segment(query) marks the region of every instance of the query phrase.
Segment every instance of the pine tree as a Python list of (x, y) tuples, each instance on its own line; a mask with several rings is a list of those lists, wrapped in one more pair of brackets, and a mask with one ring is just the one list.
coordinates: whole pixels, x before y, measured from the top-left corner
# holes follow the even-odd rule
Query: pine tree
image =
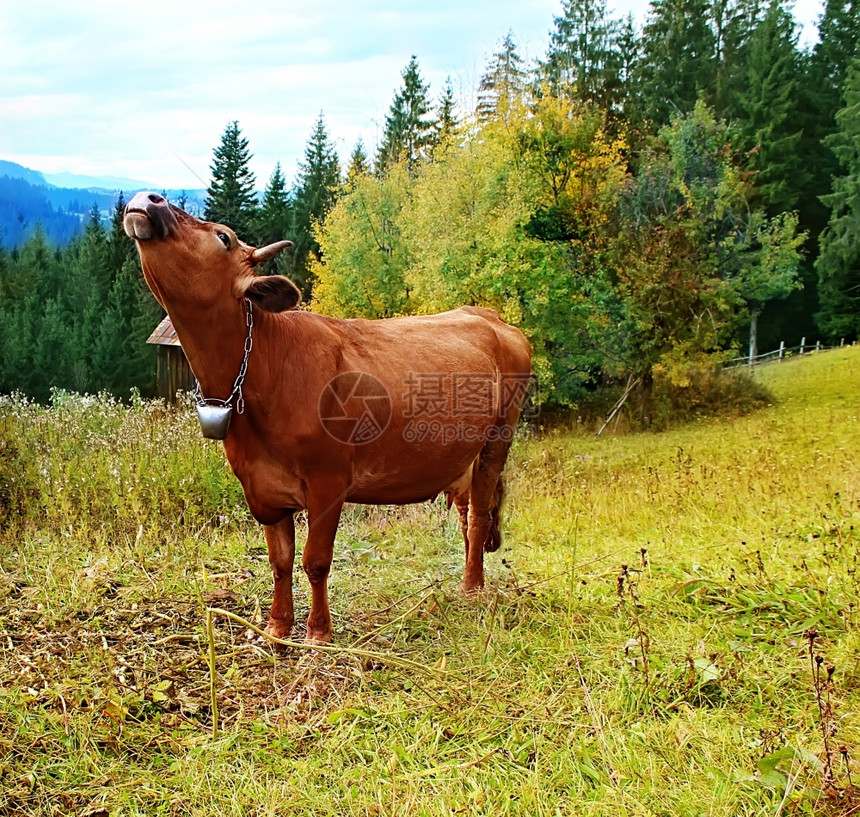
[(412, 170), (424, 159), (432, 137), (432, 121), (428, 116), (430, 107), (427, 96), (429, 86), (421, 80), (417, 59), (414, 54), (402, 75), (404, 85), (396, 94), (386, 119), (382, 143), (379, 148), (376, 160), (377, 171), (384, 174), (388, 167), (400, 161), (405, 161), (408, 169)]
[(138, 264), (134, 263), (133, 270), (137, 283), (134, 302), (128, 332), (130, 343), (128, 355), (128, 365), (133, 374), (134, 379), (131, 385), (135, 387), (145, 396), (154, 396), (156, 392), (156, 348), (146, 342), (153, 330), (164, 316), (164, 312), (143, 280)]
[(49, 245), (44, 230), (38, 224), (33, 233), (18, 250), (12, 253), (7, 260), (7, 290), (10, 296), (0, 317), (0, 392), (20, 391), (31, 396), (38, 393), (42, 398), (47, 398), (48, 378), (34, 366), (34, 355), (43, 325), (43, 317), (46, 305), (51, 300), (56, 301), (58, 292), (68, 277), (62, 273), (56, 254)]
[(66, 269), (70, 285), (64, 288), (67, 296), (63, 303), (66, 308), (66, 318), (73, 329), (69, 336), (73, 348), (72, 357), (74, 361), (75, 375), (72, 383), (63, 386), (79, 391), (98, 391), (103, 381), (102, 374), (93, 368), (93, 352), (102, 317), (114, 279), (120, 270), (112, 268), (110, 261), (111, 250), (98, 210), (94, 208), (77, 252)]
[(107, 248), (106, 257), (112, 280), (116, 279), (126, 262), (130, 259), (137, 258), (137, 254), (134, 243), (128, 239), (123, 226), (126, 202), (123, 193), (120, 193), (113, 212), (109, 231), (107, 235)]
[(791, 297), (779, 314), (784, 326), (776, 340), (815, 335), (817, 327), (814, 317), (820, 310), (818, 286), (822, 276), (815, 266), (821, 236), (832, 214), (823, 199), (830, 193), (833, 178), (841, 175), (842, 170), (826, 139), (837, 130), (835, 115), (842, 105), (842, 91), (860, 34), (860, 5), (852, 0), (826, 0), (818, 25), (819, 38), (812, 50), (801, 56), (801, 77), (797, 87), (797, 119), (803, 133), (797, 152), (800, 165), (807, 170), (796, 206), (799, 214), (801, 228), (808, 233), (807, 250), (803, 273), (804, 290)]
[(8, 254), (0, 243), (0, 310), (2, 310), (7, 303), (13, 299), (16, 293), (14, 283), (11, 272), (11, 263)]
[(824, 12), (819, 21), (818, 28), (819, 39), (808, 58), (801, 88), (801, 113), (804, 135), (800, 150), (801, 160), (806, 167), (814, 168), (799, 205), (802, 223), (816, 240), (828, 221), (829, 213), (820, 198), (830, 192), (830, 179), (840, 173), (839, 164), (825, 140), (837, 130), (835, 115), (843, 104), (842, 93), (852, 60), (855, 56), (860, 42), (860, 5), (852, 0), (826, 0)]
[(552, 34), (546, 62), (540, 64), (544, 77), (555, 94), (597, 105), (609, 114), (620, 103), (620, 85), (621, 57), (616, 47), (616, 37), (620, 28), (619, 22), (607, 18), (606, 0), (562, 0), (563, 15), (554, 18), (555, 30)]
[(638, 118), (643, 122), (651, 121), (650, 130), (655, 131), (669, 122), (673, 114), (692, 112), (701, 91), (712, 87), (715, 49), (715, 38), (710, 22), (710, 6), (707, 0), (652, 0), (650, 15), (643, 29), (641, 57), (637, 66)]
[(339, 161), (335, 147), (328, 135), (322, 112), (318, 118), (306, 147), (304, 162), (299, 164), (296, 187), (293, 196), (293, 232), (295, 265), (293, 276), (296, 283), (303, 291), (305, 298), (309, 299), (312, 288), (310, 272), (312, 259), (319, 257), (319, 246), (314, 235), (315, 225), (323, 222), (336, 200), (341, 188), (341, 175)]
[(49, 399), (52, 387), (77, 391), (86, 391), (90, 381), (81, 382), (82, 361), (79, 348), (75, 341), (73, 327), (68, 324), (66, 312), (57, 298), (50, 298), (44, 305), (35, 337), (35, 346), (32, 353), (32, 365), (35, 376), (28, 389), (29, 393), (37, 399), (44, 402)]
[(445, 88), (438, 102), (431, 141), (433, 151), (442, 146), (450, 145), (455, 138), (459, 125), (456, 115), (453, 88), (450, 76), (446, 82)]
[(112, 270), (108, 263), (107, 235), (101, 221), (99, 208), (95, 204), (91, 209), (83, 234), (71, 243), (63, 254), (66, 265), (66, 279), (55, 294), (63, 293), (66, 298), (64, 305), (72, 314), (81, 315), (90, 299), (106, 296), (112, 280)]
[(206, 220), (225, 224), (230, 227), (244, 240), (251, 242), (256, 240), (253, 229), (257, 206), (257, 199), (254, 191), (255, 178), (248, 165), (252, 156), (249, 152), (248, 141), (242, 135), (237, 121), (232, 121), (225, 129), (221, 143), (214, 151), (214, 159), (211, 166), (212, 180), (207, 191), (204, 214)]
[(838, 131), (827, 139), (844, 172), (833, 180), (832, 193), (821, 198), (830, 211), (830, 219), (821, 237), (820, 253), (815, 265), (819, 278), (820, 311), (816, 314), (816, 321), (824, 333), (833, 341), (843, 338), (856, 339), (860, 336), (860, 58), (853, 63), (845, 85), (844, 105), (835, 116)]
[(128, 362), (128, 335), (127, 314), (131, 311), (124, 285), (125, 280), (121, 274), (112, 289), (107, 300), (102, 306), (93, 336), (92, 345), (88, 355), (92, 374), (94, 390), (108, 390), (117, 395), (123, 390), (125, 369)]
[(280, 163), (277, 163), (263, 195), (263, 200), (258, 212), (257, 221), (256, 238), (262, 246), (285, 238), (291, 232), (292, 214), (290, 198), (287, 190), (286, 181), (281, 169)]
[(498, 117), (504, 120), (510, 110), (524, 99), (528, 82), (528, 76), (523, 66), (523, 61), (517, 52), (513, 36), (510, 31), (501, 42), (500, 49), (492, 57), (479, 84), (476, 114), (479, 122), (485, 123)]
[(620, 24), (615, 40), (619, 70), (619, 89), (618, 96), (623, 120), (628, 123), (628, 129), (631, 133), (636, 124), (634, 120), (636, 116), (636, 96), (635, 73), (640, 54), (641, 43), (634, 24), (633, 14), (629, 14), (624, 22)]
[(41, 224), (37, 224), (33, 232), (25, 242), (6, 256), (4, 289), (12, 300), (24, 297), (31, 293), (43, 300), (55, 294), (62, 282), (63, 276), (57, 268), (57, 258), (48, 242), (45, 232)]
[(364, 147), (363, 141), (360, 137), (352, 152), (347, 170), (345, 187), (350, 190), (354, 188), (357, 181), (364, 176), (370, 173), (371, 169), (369, 159)]
[(114, 211), (110, 232), (105, 232), (98, 209), (93, 207), (83, 233), (73, 240), (65, 250), (49, 247), (42, 229), (37, 229), (17, 253), (3, 259), (0, 293), (0, 391), (18, 390), (41, 401), (49, 401), (52, 387), (90, 393), (107, 390), (126, 398), (132, 385), (149, 395), (154, 384), (154, 350), (144, 342), (163, 313), (144, 283), (134, 246), (121, 230), (122, 196)]
[(799, 125), (796, 103), (799, 69), (794, 20), (784, 8), (782, 0), (771, 0), (764, 17), (752, 33), (746, 51), (743, 75), (743, 92), (738, 93), (731, 105), (739, 149), (749, 154), (747, 169), (755, 172), (753, 205), (763, 204), (771, 215), (794, 209), (808, 172), (801, 162), (799, 147), (802, 131)]
[(7, 300), (0, 308), (0, 393), (21, 392), (30, 395), (35, 373), (32, 364), (32, 353), (36, 343), (41, 311), (43, 305), (34, 291), (25, 291), (19, 298)]
[(711, 7), (711, 22), (714, 33), (714, 54), (713, 85), (706, 90), (706, 97), (719, 119), (730, 120), (734, 117), (736, 100), (746, 91), (747, 73), (750, 45), (754, 34), (763, 22), (763, 0), (713, 0)]
[(860, 8), (854, 0), (826, 0), (825, 9), (818, 26), (819, 39), (814, 48), (810, 60), (811, 82), (821, 101), (821, 110), (832, 122), (836, 112), (842, 105), (842, 93), (860, 42)]
[(127, 398), (133, 387), (145, 395), (152, 392), (155, 369), (155, 350), (145, 342), (163, 313), (144, 283), (137, 258), (131, 258), (126, 261), (114, 281), (102, 310), (90, 357), (97, 390), (105, 389), (120, 397)]

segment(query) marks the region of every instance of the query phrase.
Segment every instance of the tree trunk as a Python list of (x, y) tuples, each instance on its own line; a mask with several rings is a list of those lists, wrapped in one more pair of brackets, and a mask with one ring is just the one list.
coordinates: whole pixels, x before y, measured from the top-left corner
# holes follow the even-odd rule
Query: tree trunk
[(751, 312), (750, 321), (749, 359), (749, 366), (753, 365), (754, 361), (758, 354), (757, 335), (758, 311)]
[(650, 426), (652, 418), (652, 405), (653, 375), (650, 369), (642, 375), (639, 390), (639, 407), (640, 421), (643, 427), (647, 428)]

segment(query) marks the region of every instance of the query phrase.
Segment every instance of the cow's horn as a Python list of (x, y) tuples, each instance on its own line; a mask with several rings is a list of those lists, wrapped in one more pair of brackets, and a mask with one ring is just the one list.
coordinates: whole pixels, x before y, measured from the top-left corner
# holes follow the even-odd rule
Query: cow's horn
[(292, 242), (287, 240), (282, 240), (254, 250), (251, 256), (252, 264), (258, 264), (271, 258), (283, 250), (292, 246)]

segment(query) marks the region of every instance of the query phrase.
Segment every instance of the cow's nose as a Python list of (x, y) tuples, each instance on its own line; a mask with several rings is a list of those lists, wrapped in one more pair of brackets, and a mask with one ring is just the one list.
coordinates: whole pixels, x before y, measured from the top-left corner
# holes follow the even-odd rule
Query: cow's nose
[[(128, 235), (140, 240), (146, 240), (154, 235), (160, 238), (165, 238), (171, 234), (176, 225), (176, 218), (170, 204), (164, 196), (152, 191), (142, 191), (134, 195), (125, 207), (125, 221), (129, 223), (125, 230), (133, 229)], [(149, 223), (148, 227), (141, 222), (142, 217)]]
[(143, 191), (136, 193), (126, 206), (126, 213), (134, 211), (149, 212), (156, 208), (161, 208), (168, 204), (166, 199), (158, 193), (150, 191)]

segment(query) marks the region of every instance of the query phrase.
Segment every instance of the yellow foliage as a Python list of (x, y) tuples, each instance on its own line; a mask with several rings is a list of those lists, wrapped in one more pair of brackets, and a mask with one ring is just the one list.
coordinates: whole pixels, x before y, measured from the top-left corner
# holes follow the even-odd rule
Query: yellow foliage
[(408, 251), (401, 235), (402, 213), (409, 196), (409, 177), (402, 165), (393, 165), (383, 178), (367, 175), (355, 180), (349, 192), (338, 201), (316, 233), (322, 252), (323, 260), (314, 264), (311, 270), (316, 277), (313, 310), (338, 317), (385, 317), (404, 313), (410, 309), (410, 301), (404, 275)]
[(331, 315), (377, 317), (406, 313), (432, 313), (466, 304), (488, 306), (525, 331), (534, 344), (536, 369), (541, 372), (546, 392), (557, 392), (561, 379), (569, 377), (586, 321), (595, 321), (596, 306), (582, 294), (590, 277), (603, 274), (604, 235), (624, 173), (623, 142), (606, 138), (599, 118), (564, 101), (549, 98), (538, 102), (535, 109), (511, 108), (505, 118), (475, 129), (459, 148), (440, 152), (433, 161), (409, 173), (400, 165), (388, 169), (384, 177), (368, 176), (358, 179), (336, 205), (317, 234), (324, 260), (312, 268), (317, 280), (314, 308)]

